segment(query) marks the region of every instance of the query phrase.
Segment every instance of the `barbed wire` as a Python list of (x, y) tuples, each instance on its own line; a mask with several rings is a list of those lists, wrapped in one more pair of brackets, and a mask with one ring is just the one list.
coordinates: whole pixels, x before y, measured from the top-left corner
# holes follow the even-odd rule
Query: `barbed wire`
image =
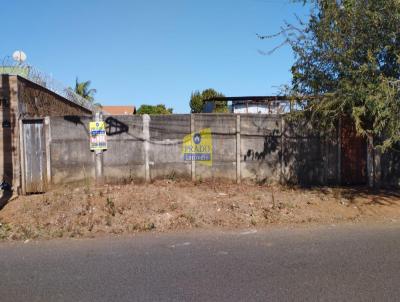
[(75, 93), (71, 88), (67, 87), (57, 80), (52, 76), (46, 73), (41, 71), (35, 67), (24, 63), (19, 63), (13, 60), (10, 56), (5, 56), (1, 61), (0, 69), (0, 73), (6, 73), (12, 75), (17, 75), (27, 79), (63, 97), (73, 103), (92, 111), (97, 111), (100, 109), (90, 101)]

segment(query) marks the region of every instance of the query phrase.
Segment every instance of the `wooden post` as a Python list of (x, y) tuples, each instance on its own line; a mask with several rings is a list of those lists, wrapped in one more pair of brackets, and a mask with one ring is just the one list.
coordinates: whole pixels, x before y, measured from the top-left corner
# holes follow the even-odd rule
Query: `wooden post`
[(241, 181), (241, 132), (241, 116), (238, 114), (236, 117), (236, 182), (239, 184)]
[(284, 172), (284, 150), (285, 146), (284, 141), (285, 123), (285, 119), (283, 115), (282, 114), (281, 121), (281, 130), (280, 128), (281, 136), (281, 142), (280, 146), (281, 150), (280, 161), (280, 184), (282, 184), (283, 185), (285, 181)]

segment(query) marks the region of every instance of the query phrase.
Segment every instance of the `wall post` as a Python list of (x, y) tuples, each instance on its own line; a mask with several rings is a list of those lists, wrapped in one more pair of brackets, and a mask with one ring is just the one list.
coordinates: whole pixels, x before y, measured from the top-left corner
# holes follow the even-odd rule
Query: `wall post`
[(236, 117), (236, 181), (238, 185), (241, 181), (241, 116), (238, 114)]
[[(196, 163), (194, 158), (192, 155), (191, 162), (191, 177), (192, 181), (196, 181)], [(195, 115), (193, 114), (191, 114), (191, 118), (190, 129), (192, 135), (195, 131)]]
[(51, 130), (50, 117), (48, 116), (44, 118), (44, 122), (45, 132), (44, 130), (45, 135), (45, 139), (46, 157), (46, 166), (47, 178), (46, 185), (49, 186), (51, 185), (51, 175), (52, 177), (51, 168), (51, 147), (50, 149), (51, 141)]
[(144, 149), (144, 154), (145, 164), (144, 162), (145, 170), (145, 181), (149, 183), (151, 179), (150, 174), (149, 154), (150, 144), (150, 132), (149, 127), (150, 121), (150, 117), (148, 114), (144, 114), (142, 118), (143, 118), (143, 129)]
[(25, 149), (24, 140), (23, 121), (21, 117), (20, 117), (18, 121), (19, 125), (19, 138), (20, 142), (19, 146), (20, 156), (20, 160), (21, 180), (21, 193), (22, 195), (26, 195), (26, 183), (25, 164)]

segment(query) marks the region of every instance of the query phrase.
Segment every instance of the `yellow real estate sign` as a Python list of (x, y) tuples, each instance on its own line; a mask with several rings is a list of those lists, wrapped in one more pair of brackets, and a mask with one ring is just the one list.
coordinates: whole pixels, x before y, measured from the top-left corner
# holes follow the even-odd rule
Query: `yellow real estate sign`
[(106, 150), (107, 148), (105, 124), (102, 120), (98, 122), (90, 122), (89, 126), (90, 134), (90, 150)]
[(182, 151), (183, 155), (185, 161), (196, 161), (207, 166), (212, 166), (212, 155), (213, 149), (211, 128), (205, 128), (198, 132), (194, 132), (190, 134), (185, 136), (183, 140), (183, 147)]

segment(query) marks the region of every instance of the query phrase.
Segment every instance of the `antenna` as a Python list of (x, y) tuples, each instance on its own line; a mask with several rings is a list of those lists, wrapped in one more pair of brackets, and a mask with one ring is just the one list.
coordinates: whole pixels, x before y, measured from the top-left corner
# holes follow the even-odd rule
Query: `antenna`
[(22, 64), (27, 58), (26, 54), (21, 50), (18, 50), (14, 52), (12, 56), (14, 60), (15, 61), (19, 63), (20, 64)]

